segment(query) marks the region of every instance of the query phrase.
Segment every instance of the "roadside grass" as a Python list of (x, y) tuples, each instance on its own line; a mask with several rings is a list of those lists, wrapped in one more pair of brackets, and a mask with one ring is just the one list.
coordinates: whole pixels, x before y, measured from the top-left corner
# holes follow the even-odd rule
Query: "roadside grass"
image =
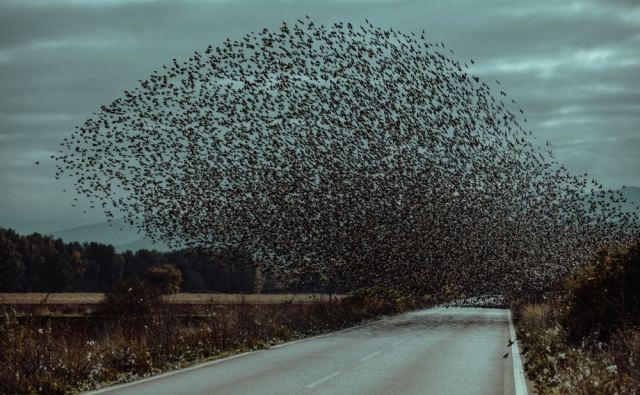
[(405, 299), (385, 300), (361, 296), (307, 303), (255, 304), (245, 303), (194, 307), (197, 314), (189, 316), (181, 305), (181, 314), (174, 314), (176, 306), (160, 301), (147, 311), (137, 314), (102, 315), (95, 313), (80, 320), (68, 317), (18, 316), (14, 310), (5, 307), (0, 318), (0, 394), (63, 394), (90, 390), (143, 377), (244, 351), (265, 348), (280, 342), (324, 333), (355, 325), (382, 315), (397, 313), (418, 307), (417, 303)]
[(593, 259), (577, 269), (566, 278), (554, 294), (548, 294), (540, 300), (519, 301), (512, 306), (519, 337), (526, 360), (525, 367), (531, 379), (536, 381), (538, 388), (542, 394), (636, 394), (640, 392), (640, 238), (630, 243), (605, 246), (594, 255)]
[(561, 325), (562, 318), (557, 300), (550, 303), (538, 304), (525, 304), (514, 309), (519, 340), (526, 360), (525, 365), (528, 376), (535, 381), (540, 394), (637, 394), (640, 389), (640, 330), (631, 328), (620, 329), (605, 343), (589, 336), (576, 344), (569, 343), (566, 329)]

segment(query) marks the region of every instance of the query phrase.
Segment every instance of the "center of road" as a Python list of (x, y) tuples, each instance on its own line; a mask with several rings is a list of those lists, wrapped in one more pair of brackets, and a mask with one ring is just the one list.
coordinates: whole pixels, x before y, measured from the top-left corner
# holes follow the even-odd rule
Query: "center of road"
[[(441, 307), (411, 312), (346, 329), (341, 331), (286, 343), (265, 350), (247, 353), (138, 381), (98, 391), (94, 394), (126, 394), (147, 395), (180, 394), (208, 395), (212, 393), (228, 395), (275, 394), (346, 394), (386, 395), (391, 394), (466, 394), (473, 395), (496, 394), (514, 395), (527, 394), (521, 385), (524, 381), (516, 343), (507, 343), (508, 338), (517, 341), (510, 323), (509, 311), (504, 309), (450, 308)], [(507, 350), (510, 358), (502, 358)]]
[(307, 385), (306, 387), (310, 389), (315, 387), (331, 379), (340, 375), (342, 373), (340, 372), (335, 372), (327, 376), (312, 383)]
[(380, 351), (376, 351), (360, 359), (360, 362), (364, 362), (372, 358), (373, 358), (381, 353)]

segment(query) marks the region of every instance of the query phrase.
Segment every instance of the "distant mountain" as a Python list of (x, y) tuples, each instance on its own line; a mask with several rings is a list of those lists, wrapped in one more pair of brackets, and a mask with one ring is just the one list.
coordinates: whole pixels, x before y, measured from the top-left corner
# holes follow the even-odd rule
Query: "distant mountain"
[(122, 219), (115, 219), (111, 223), (107, 222), (81, 226), (47, 233), (57, 238), (60, 238), (66, 242), (96, 242), (113, 245), (119, 253), (128, 249), (135, 251), (139, 249), (155, 249), (159, 251), (170, 251), (169, 247), (161, 243), (155, 244), (148, 238), (129, 225)]
[(155, 250), (163, 252), (171, 251), (171, 248), (167, 246), (162, 243), (155, 243), (150, 239), (146, 237), (141, 238), (132, 242), (115, 246), (116, 252), (124, 252), (128, 250), (133, 251), (137, 251), (142, 249), (151, 250)]
[(62, 230), (50, 232), (51, 235), (61, 238), (66, 242), (98, 242), (106, 244), (118, 245), (128, 243), (143, 237), (136, 230), (132, 228), (122, 219), (116, 219), (110, 223), (106, 222), (102, 222), (94, 224), (80, 226)]
[[(154, 249), (162, 252), (172, 250), (168, 246), (162, 243), (154, 243), (147, 237), (131, 227), (122, 219), (117, 219), (112, 221), (110, 227), (108, 222), (104, 222), (51, 232), (48, 234), (62, 239), (66, 242), (97, 242), (113, 245), (119, 253), (127, 250), (136, 251), (140, 249)], [(623, 190), (623, 195), (627, 200), (623, 207), (625, 211), (631, 212), (636, 211), (640, 216), (640, 211), (636, 207), (640, 206), (640, 187), (627, 187)]]

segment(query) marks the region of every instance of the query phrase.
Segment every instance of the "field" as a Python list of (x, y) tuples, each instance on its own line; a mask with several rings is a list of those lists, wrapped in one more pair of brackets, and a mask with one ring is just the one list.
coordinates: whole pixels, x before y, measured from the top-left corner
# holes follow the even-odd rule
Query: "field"
[[(200, 305), (233, 304), (280, 304), (284, 303), (305, 304), (328, 301), (332, 299), (341, 299), (346, 295), (310, 294), (234, 294), (212, 293), (179, 293), (162, 297), (168, 304)], [(97, 305), (104, 300), (105, 294), (101, 293), (0, 293), (0, 305)]]
[(116, 303), (100, 304), (105, 295), (99, 293), (39, 294), (0, 294), (0, 351), (0, 389), (0, 393), (24, 394), (39, 393), (59, 394), (86, 391), (108, 385), (187, 366), (194, 363), (218, 358), (245, 351), (269, 347), (280, 342), (328, 332), (355, 325), (380, 316), (416, 308), (418, 300), (382, 300), (363, 296), (291, 295), (177, 294), (160, 301), (146, 304), (133, 291), (120, 295), (126, 299), (113, 299)]

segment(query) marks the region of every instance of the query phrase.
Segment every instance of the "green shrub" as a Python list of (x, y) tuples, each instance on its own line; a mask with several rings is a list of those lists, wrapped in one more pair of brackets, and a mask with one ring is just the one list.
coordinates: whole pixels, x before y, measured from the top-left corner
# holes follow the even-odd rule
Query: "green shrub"
[(598, 340), (607, 340), (612, 332), (626, 325), (632, 326), (640, 324), (640, 240), (625, 247), (613, 247), (603, 250), (589, 263), (575, 272), (567, 281), (567, 301), (563, 310), (562, 323), (566, 329), (569, 342), (574, 344), (579, 342), (586, 337), (591, 336)]

